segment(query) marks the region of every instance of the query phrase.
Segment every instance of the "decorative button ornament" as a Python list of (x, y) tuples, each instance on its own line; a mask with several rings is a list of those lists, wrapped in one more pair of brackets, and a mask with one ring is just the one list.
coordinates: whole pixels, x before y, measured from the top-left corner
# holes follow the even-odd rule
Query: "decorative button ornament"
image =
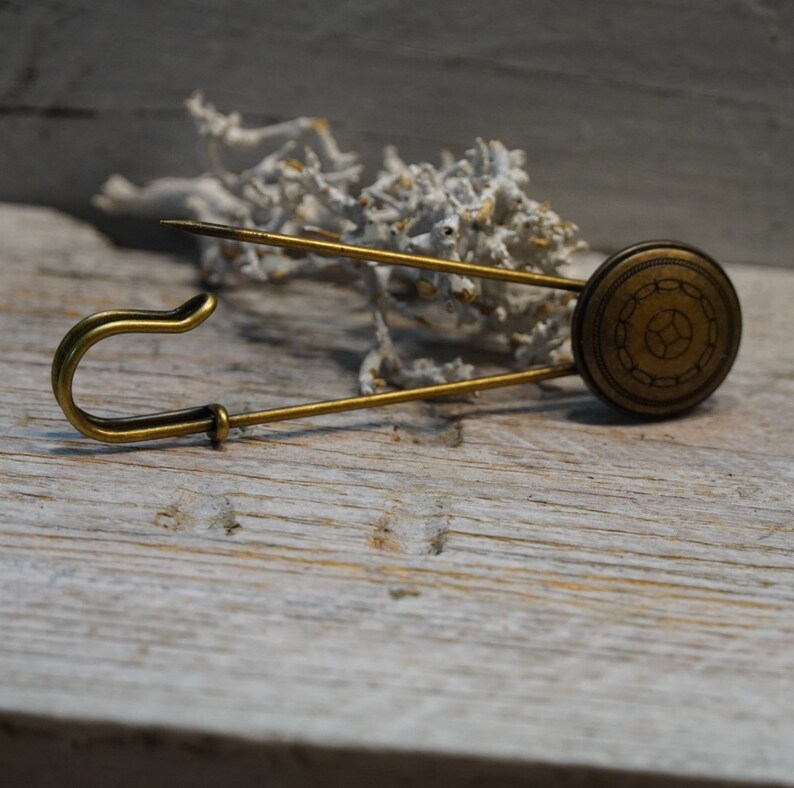
[(644, 416), (676, 416), (702, 402), (722, 383), (737, 355), (741, 332), (741, 315), (737, 295), (725, 272), (711, 257), (681, 242), (646, 242), (619, 252), (605, 261), (588, 281), (577, 302), (572, 325), (572, 344), (579, 372), (593, 392), (610, 405)]
[(85, 318), (67, 333), (55, 354), (52, 371), (53, 392), (70, 422), (84, 435), (110, 443), (131, 442), (207, 432), (214, 441), (224, 441), (232, 428), (471, 392), (580, 374), (593, 392), (612, 407), (642, 417), (674, 417), (696, 406), (718, 389), (736, 359), (741, 335), (741, 312), (736, 292), (722, 267), (706, 254), (684, 243), (671, 241), (644, 242), (609, 257), (587, 281), (473, 264), (217, 224), (176, 220), (164, 224), (199, 234), (245, 242), (305, 250), (320, 254), (580, 292), (572, 323), (572, 346), (575, 362), (442, 384), (232, 415), (221, 405), (215, 404), (191, 409), (123, 418), (101, 418), (88, 413), (73, 403), (72, 382), (78, 362), (93, 344), (114, 334), (144, 332), (180, 333), (201, 324), (213, 311), (217, 302), (212, 294), (199, 295), (170, 312), (119, 310), (106, 311)]

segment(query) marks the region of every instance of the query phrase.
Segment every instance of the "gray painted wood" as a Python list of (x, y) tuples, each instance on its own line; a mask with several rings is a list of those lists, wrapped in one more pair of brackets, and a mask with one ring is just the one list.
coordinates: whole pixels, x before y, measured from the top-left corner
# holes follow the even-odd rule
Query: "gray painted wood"
[[(794, 355), (790, 317), (794, 272), (736, 265), (730, 269), (743, 303), (747, 331), (737, 365), (714, 399), (685, 419), (652, 423), (625, 422), (594, 400), (579, 380), (485, 393), (476, 402), (416, 403), (251, 429), (215, 451), (201, 438), (134, 447), (108, 447), (85, 440), (68, 426), (49, 391), (49, 364), (58, 340), (78, 318), (111, 307), (170, 308), (196, 291), (194, 269), (169, 257), (114, 249), (89, 227), (43, 209), (0, 208), (0, 702), (0, 762), (14, 784), (70, 786), (164, 784), (307, 785), (420, 785), (694, 785), (718, 779), (794, 784), (794, 595), (792, 588), (794, 533)], [(318, 282), (294, 281), (283, 286), (223, 292), (219, 310), (202, 328), (181, 337), (116, 337), (94, 348), (77, 375), (78, 402), (95, 411), (135, 413), (221, 400), (232, 410), (349, 395), (370, 334), (367, 308), (355, 291)], [(406, 323), (397, 334), (411, 348), (429, 340)]]
[(241, 109), (254, 123), (305, 114), (329, 116), (344, 146), (361, 151), (372, 172), (384, 143), (395, 142), (409, 160), (434, 158), (444, 145), (460, 154), (478, 134), (527, 149), (535, 197), (550, 199), (562, 214), (578, 222), (596, 248), (611, 250), (648, 237), (677, 237), (699, 245), (721, 259), (791, 266), (794, 241), (794, 46), (794, 5), (786, 0), (612, 0), (596, 3), (567, 0), (461, 0), (430, 3), (413, 0), (269, 2), (57, 2), (7, 2), (0, 9), (0, 198), (55, 205), (96, 220), (87, 202), (110, 172), (121, 172), (138, 181), (166, 174), (192, 174), (200, 168), (191, 125), (182, 116), (181, 101), (198, 86), (224, 110)]

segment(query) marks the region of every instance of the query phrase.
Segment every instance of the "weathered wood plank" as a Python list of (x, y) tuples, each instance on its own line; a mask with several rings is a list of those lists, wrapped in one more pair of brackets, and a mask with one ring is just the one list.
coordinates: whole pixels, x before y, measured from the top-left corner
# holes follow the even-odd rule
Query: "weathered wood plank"
[[(746, 336), (735, 371), (711, 402), (684, 420), (648, 424), (622, 421), (593, 400), (579, 381), (489, 393), (470, 403), (417, 403), (252, 429), (215, 452), (200, 438), (139, 447), (106, 447), (80, 438), (67, 425), (49, 391), (49, 366), (56, 343), (77, 318), (113, 306), (170, 307), (196, 290), (191, 266), (160, 256), (112, 249), (90, 228), (46, 211), (7, 206), (0, 209), (0, 359), (3, 384), (0, 388), (0, 699), (3, 757), (18, 769), (33, 769), (43, 785), (48, 756), (63, 764), (82, 740), (87, 761), (105, 769), (117, 750), (120, 763), (146, 763), (136, 726), (160, 728), (159, 742), (208, 733), (242, 745), (247, 765), (260, 745), (267, 775), (286, 784), (312, 774), (322, 748), (360, 753), (368, 775), (395, 767), (391, 753), (422, 753), (425, 777), (407, 772), (415, 784), (446, 775), (498, 775), (561, 784), (617, 770), (643, 786), (675, 777), (791, 782), (794, 771), (794, 594), (791, 581), (794, 538), (794, 347), (790, 340), (794, 274), (774, 269), (733, 267), (746, 318)], [(133, 412), (219, 401), (234, 409), (351, 394), (359, 355), (368, 344), (368, 311), (355, 291), (314, 282), (293, 282), (281, 287), (224, 293), (217, 315), (189, 336), (114, 338), (92, 350), (78, 379), (79, 400), (90, 409)], [(115, 724), (110, 740), (80, 731), (80, 721)], [(208, 747), (207, 762), (234, 761), (235, 744)], [(401, 336), (416, 348), (429, 340), (407, 326)], [(305, 754), (292, 760), (278, 750), (286, 741)]]
[(328, 115), (346, 146), (360, 151), (372, 171), (386, 142), (396, 142), (409, 160), (435, 159), (443, 146), (460, 153), (479, 135), (528, 150), (534, 194), (555, 204), (600, 249), (620, 248), (640, 237), (686, 237), (724, 260), (792, 265), (794, 189), (790, 175), (794, 149), (794, 51), (790, 44), (794, 6), (785, 0), (665, 0), (588, 3), (542, 0), (483, 3), (472, 0), (426, 3), (413, 1), (268, 3), (170, 2), (48, 3), (6, 3), (0, 11), (0, 134), (1, 199), (47, 203), (89, 216), (88, 199), (112, 171), (121, 172), (136, 180), (198, 171), (194, 134), (179, 108), (183, 99), (199, 86), (226, 110), (239, 109), (255, 121), (305, 115)]

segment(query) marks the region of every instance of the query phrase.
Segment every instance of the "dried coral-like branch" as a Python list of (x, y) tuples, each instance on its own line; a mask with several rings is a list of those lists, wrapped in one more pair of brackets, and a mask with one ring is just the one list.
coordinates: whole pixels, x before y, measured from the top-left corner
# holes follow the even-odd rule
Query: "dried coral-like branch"
[[(384, 149), (383, 168), (372, 183), (354, 194), (361, 170), (355, 154), (341, 151), (326, 120), (306, 117), (260, 127), (246, 128), (239, 113), (222, 114), (197, 91), (185, 103), (201, 137), (210, 172), (193, 178), (163, 178), (139, 188), (117, 175), (107, 181), (94, 203), (108, 212), (165, 215), (247, 226), (297, 235), (311, 229), (349, 242), (521, 270), (559, 274), (575, 251), (585, 248), (575, 224), (561, 219), (547, 204), (531, 199), (525, 191), (529, 182), (523, 151), (509, 150), (500, 142), (479, 140), (460, 160), (445, 152), (438, 167), (428, 163), (407, 164), (392, 145)], [(365, 264), (358, 277), (373, 312), (375, 340), (360, 368), (359, 389), (368, 394), (386, 382), (403, 387), (471, 378), (474, 368), (458, 359), (445, 365), (423, 358), (406, 365), (396, 350), (387, 317), (395, 310), (428, 326), (439, 326), (439, 311), (487, 344), (511, 352), (518, 367), (553, 362), (567, 355), (568, 328), (574, 303), (570, 294), (440, 273)], [(275, 280), (290, 276), (311, 275), (330, 266), (348, 266), (348, 262), (311, 256), (296, 259), (278, 251), (204, 237), (201, 241), (201, 270), (208, 279)], [(224, 165), (224, 152), (254, 152), (261, 157), (247, 169), (232, 171)]]

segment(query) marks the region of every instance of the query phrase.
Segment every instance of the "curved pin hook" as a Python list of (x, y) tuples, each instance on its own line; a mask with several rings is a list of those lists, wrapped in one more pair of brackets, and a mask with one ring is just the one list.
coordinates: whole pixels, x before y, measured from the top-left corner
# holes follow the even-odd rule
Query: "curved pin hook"
[(119, 443), (188, 435), (207, 432), (214, 441), (223, 441), (229, 432), (229, 418), (226, 409), (217, 404), (189, 409), (122, 418), (106, 418), (92, 415), (75, 404), (72, 391), (74, 374), (81, 359), (92, 346), (104, 338), (124, 333), (182, 333), (191, 330), (202, 323), (214, 310), (218, 302), (214, 295), (206, 293), (194, 297), (175, 309), (168, 311), (134, 310), (111, 310), (92, 315), (77, 323), (64, 337), (55, 354), (52, 367), (52, 387), (57, 400), (71, 424), (84, 435), (104, 442)]

